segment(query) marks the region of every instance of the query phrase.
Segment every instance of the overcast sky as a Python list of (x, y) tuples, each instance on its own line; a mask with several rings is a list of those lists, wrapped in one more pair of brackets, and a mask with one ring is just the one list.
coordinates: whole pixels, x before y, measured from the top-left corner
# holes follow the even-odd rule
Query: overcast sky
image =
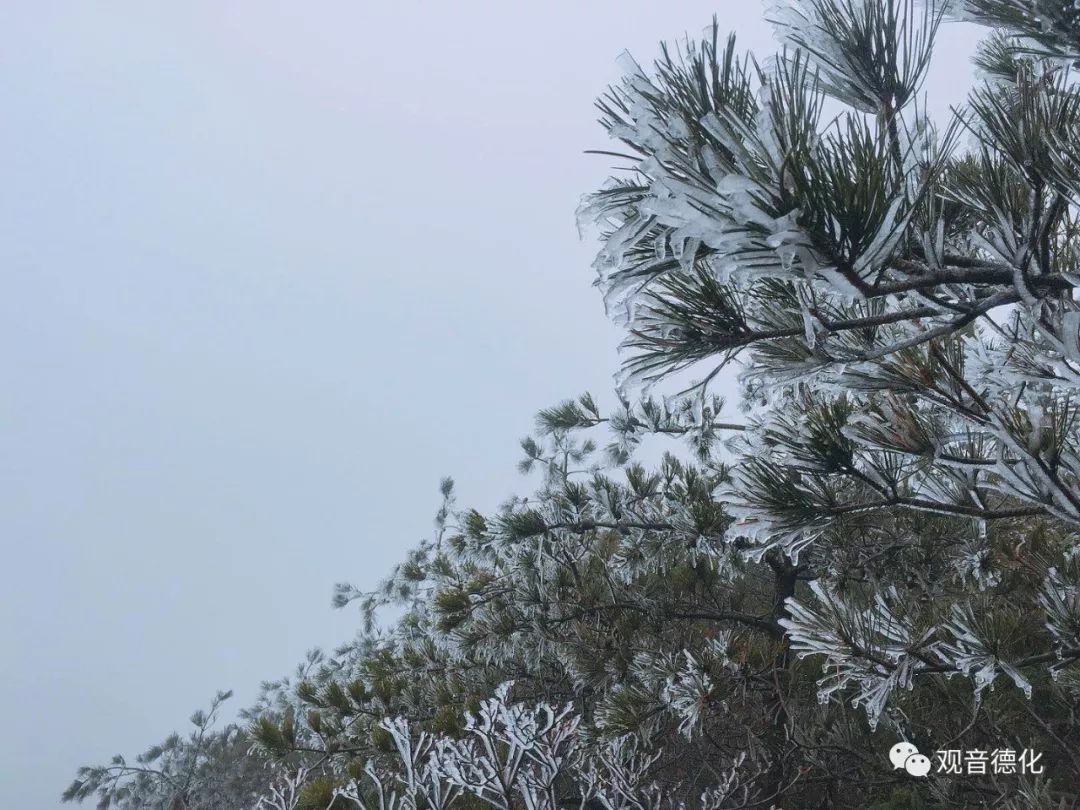
[[(619, 74), (614, 60), (624, 48), (649, 62), (659, 40), (702, 31), (714, 12), (760, 54), (773, 47), (757, 3), (662, 2), (638, 0), (551, 1), (186, 2), (4, 3), (0, 6), (0, 374), (0, 718), (0, 807), (50, 810), (78, 765), (139, 752), (179, 727), (220, 688), (236, 688), (233, 710), (253, 699), (259, 681), (288, 673), (310, 646), (332, 646), (352, 636), (358, 617), (329, 609), (333, 582), (371, 586), (431, 527), (440, 476), (454, 475), (462, 502), (488, 508), (529, 485), (513, 471), (535, 410), (588, 389), (606, 395), (616, 366), (616, 332), (605, 320), (589, 264), (594, 245), (578, 241), (573, 215), (579, 196), (603, 180), (607, 162), (582, 150), (607, 146), (591, 102)], [(930, 90), (937, 108), (959, 100), (969, 77), (970, 34), (948, 29)]]

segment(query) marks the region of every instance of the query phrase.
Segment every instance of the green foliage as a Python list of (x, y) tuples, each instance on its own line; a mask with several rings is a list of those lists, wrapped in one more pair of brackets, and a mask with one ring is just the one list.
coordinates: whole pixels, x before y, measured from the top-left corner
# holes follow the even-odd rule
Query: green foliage
[[(1076, 801), (1080, 774), (1075, 706), (1080, 698), (1080, 398), (1080, 241), (1080, 90), (1062, 62), (1080, 58), (1080, 18), (1070, 4), (1037, 0), (960, 0), (956, 2), (813, 0), (776, 11), (784, 48), (774, 60), (751, 60), (714, 26), (703, 42), (664, 48), (649, 72), (634, 62), (597, 105), (628, 173), (586, 198), (580, 213), (600, 226), (599, 287), (627, 334), (625, 374), (616, 407), (605, 411), (587, 394), (540, 411), (518, 468), (537, 477), (529, 494), (488, 513), (458, 507), (452, 478), (442, 480), (434, 530), (371, 592), (339, 584), (333, 604), (359, 606), (364, 625), (358, 639), (329, 656), (312, 651), (293, 677), (267, 684), (242, 728), (212, 729), (220, 695), (189, 736), (173, 735), (136, 759), (81, 770), (63, 798), (121, 808), (240, 806), (252, 797), (252, 774), (281, 779), (292, 810), (391, 800), (402, 810), (518, 806), (502, 776), (532, 717), (512, 714), (525, 705), (572, 706), (573, 748), (558, 758), (530, 755), (554, 772), (528, 807), (586, 806), (617, 784), (625, 807), (712, 807), (1059, 807)], [(946, 15), (996, 26), (976, 58), (985, 75), (963, 111), (939, 129), (916, 99)], [(1027, 748), (1045, 752), (1045, 778), (914, 781), (890, 768), (886, 751), (900, 738), (925, 750)], [(721, 368), (739, 362), (742, 416), (722, 419), (726, 404), (709, 390)], [(705, 374), (676, 396), (631, 395), (632, 384), (699, 369)], [(665, 451), (656, 464), (639, 457), (645, 441)], [(416, 801), (425, 778), (439, 789)], [(825, 121), (826, 104), (844, 108)]]

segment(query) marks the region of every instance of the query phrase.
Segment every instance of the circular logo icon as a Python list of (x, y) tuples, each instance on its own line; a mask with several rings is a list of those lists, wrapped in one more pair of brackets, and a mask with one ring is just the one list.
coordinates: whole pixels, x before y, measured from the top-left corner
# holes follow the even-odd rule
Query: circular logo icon
[(893, 765), (894, 769), (901, 769), (905, 768), (905, 762), (911, 755), (920, 753), (914, 744), (905, 741), (896, 743), (891, 749), (889, 753), (889, 758)]
[(931, 768), (931, 763), (929, 758), (919, 753), (914, 753), (905, 760), (904, 767), (908, 774), (917, 777), (925, 777), (929, 772)]

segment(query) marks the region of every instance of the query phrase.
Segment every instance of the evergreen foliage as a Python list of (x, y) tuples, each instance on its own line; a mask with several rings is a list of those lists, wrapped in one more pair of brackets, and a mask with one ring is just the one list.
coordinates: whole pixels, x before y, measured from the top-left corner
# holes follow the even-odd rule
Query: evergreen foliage
[[(963, 0), (947, 4), (909, 0), (812, 0), (780, 4), (770, 11), (784, 48), (769, 62), (743, 56), (715, 25), (706, 40), (667, 48), (649, 72), (627, 58), (626, 76), (597, 103), (626, 171), (583, 200), (580, 217), (601, 230), (596, 279), (610, 314), (626, 327), (626, 376), (618, 407), (608, 414), (588, 395), (541, 411), (519, 467), (540, 474), (537, 490), (489, 515), (458, 507), (452, 480), (443, 481), (435, 531), (373, 593), (338, 585), (334, 604), (359, 606), (365, 623), (357, 640), (329, 657), (313, 653), (292, 680), (266, 684), (243, 729), (212, 730), (202, 714), (190, 739), (173, 738), (138, 761), (82, 770), (64, 799), (100, 798), (100, 808), (554, 808), (1067, 807), (1080, 802), (1080, 544), (1080, 307), (1079, 302), (1080, 90), (1069, 69), (1080, 56), (1080, 18), (1071, 1)], [(919, 96), (935, 43), (955, 18), (993, 27), (976, 60), (985, 76), (950, 122), (929, 121)], [(1036, 749), (1045, 773), (915, 778), (891, 766), (886, 752), (900, 739), (921, 749)], [(740, 365), (741, 413), (727, 418), (709, 383), (734, 362)], [(692, 368), (702, 380), (678, 395), (655, 397), (640, 389)], [(669, 445), (660, 463), (646, 467), (637, 451), (647, 437)], [(380, 629), (377, 612), (393, 604), (400, 620)]]

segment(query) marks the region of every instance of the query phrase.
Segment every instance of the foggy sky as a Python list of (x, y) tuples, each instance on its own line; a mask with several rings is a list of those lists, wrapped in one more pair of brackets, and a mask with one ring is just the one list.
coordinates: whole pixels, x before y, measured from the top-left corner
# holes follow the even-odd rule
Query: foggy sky
[[(252, 701), (259, 681), (288, 673), (311, 646), (330, 647), (351, 637), (359, 623), (355, 612), (330, 610), (331, 586), (342, 579), (369, 588), (431, 527), (442, 475), (455, 476), (461, 502), (485, 509), (531, 486), (513, 470), (536, 410), (589, 389), (608, 402), (618, 334), (605, 319), (589, 265), (594, 244), (578, 240), (573, 215), (579, 196), (605, 179), (609, 160), (582, 151), (610, 146), (595, 122), (594, 97), (620, 75), (614, 60), (624, 48), (648, 64), (659, 40), (700, 33), (715, 11), (758, 54), (774, 48), (758, 4), (634, 0), (571, 2), (229, 2), (137, 3), (5, 3), (0, 9), (0, 253), (0, 588), (0, 807), (53, 809), (77, 766), (140, 752), (178, 728), (220, 688), (236, 688), (230, 712)], [(969, 78), (970, 32), (950, 27), (943, 36), (931, 93), (936, 109), (959, 101)]]

